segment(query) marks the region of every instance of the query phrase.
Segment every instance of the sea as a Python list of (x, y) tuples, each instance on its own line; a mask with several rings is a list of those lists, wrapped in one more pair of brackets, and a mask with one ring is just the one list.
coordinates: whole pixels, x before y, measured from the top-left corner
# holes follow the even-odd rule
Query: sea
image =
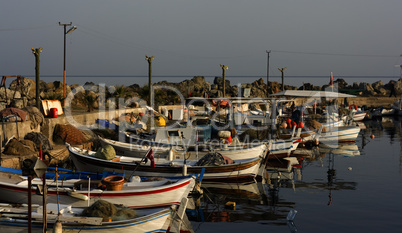
[(402, 226), (402, 118), (381, 118), (360, 123), (361, 131), (355, 143), (340, 144), (336, 147), (329, 147), (321, 146), (307, 150), (296, 149), (295, 154), (302, 154), (304, 159), (289, 173), (282, 173), (279, 177), (272, 174), (266, 182), (251, 182), (243, 184), (207, 184), (203, 187), (204, 193), (200, 198), (193, 199), (187, 210), (187, 215), (195, 232), (262, 232), (266, 233), (281, 232), (329, 233), (370, 232), (401, 232)]
[[(76, 84), (83, 85), (87, 82), (92, 82), (95, 84), (105, 84), (105, 86), (121, 86), (119, 85), (129, 86), (137, 83), (140, 86), (148, 85), (149, 75), (70, 75), (66, 75), (66, 83), (69, 85)], [(309, 83), (316, 86), (322, 86), (328, 84), (330, 81), (330, 76), (284, 76), (285, 85), (300, 87), (305, 83)], [(371, 84), (378, 81), (381, 81), (385, 84), (392, 80), (398, 81), (401, 76), (340, 76), (338, 77), (334, 76), (334, 82), (338, 79), (344, 79), (350, 86), (355, 82), (359, 83), (363, 82)], [(229, 81), (232, 86), (244, 83), (251, 83), (262, 78), (265, 84), (267, 82), (267, 76), (259, 76), (251, 75), (249, 76), (225, 76), (225, 79)], [(185, 80), (191, 80), (195, 75), (192, 76), (188, 75), (152, 75), (152, 82), (155, 83), (162, 81), (167, 81), (173, 83), (179, 83)], [(41, 75), (39, 78), (47, 83), (57, 81), (63, 82), (63, 75)], [(271, 82), (275, 82), (282, 83), (282, 78), (279, 76), (270, 76), (268, 79)], [(203, 76), (207, 82), (213, 83), (216, 76)], [(26, 75), (25, 77), (36, 80), (34, 75)], [(9, 80), (6, 83), (7, 86), (13, 80)]]

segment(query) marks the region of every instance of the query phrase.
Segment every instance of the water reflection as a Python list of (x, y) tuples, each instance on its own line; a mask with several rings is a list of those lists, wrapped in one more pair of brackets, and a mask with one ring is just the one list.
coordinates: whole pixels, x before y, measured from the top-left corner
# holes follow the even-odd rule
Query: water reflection
[[(187, 211), (188, 217), (192, 221), (195, 231), (202, 230), (202, 222), (251, 222), (259, 224), (285, 227), (284, 232), (296, 232), (297, 230), (295, 222), (286, 220), (290, 210), (301, 208), (299, 204), (305, 202), (299, 197), (301, 192), (303, 199), (310, 195), (325, 195), (325, 199), (312, 200), (308, 201), (320, 205), (335, 207), (342, 209), (341, 201), (336, 201), (342, 191), (351, 191), (356, 190), (361, 177), (352, 175), (348, 171), (356, 170), (349, 164), (359, 164), (367, 158), (369, 153), (373, 159), (371, 151), (367, 151), (373, 143), (385, 142), (393, 144), (400, 142), (399, 160), (400, 171), (402, 171), (402, 128), (401, 119), (395, 118), (380, 119), (364, 122), (360, 125), (362, 129), (356, 143), (351, 143), (332, 145), (321, 145), (311, 148), (298, 148), (293, 155), (296, 159), (292, 162), (279, 160), (270, 161), (267, 175), (263, 181), (237, 184), (207, 183), (202, 183), (203, 195), (193, 200), (192, 205)], [(214, 231), (209, 224), (207, 231)], [(299, 215), (306, 214), (300, 211)]]
[[(203, 195), (196, 199), (193, 199), (193, 208), (187, 208), (187, 215), (191, 221), (200, 222), (229, 222), (246, 221), (251, 222), (272, 220), (273, 221), (285, 219), (290, 209), (294, 208), (294, 203), (279, 199), (279, 193), (278, 182), (274, 185), (269, 185), (262, 182), (251, 182), (249, 183), (230, 184), (214, 183), (202, 183)], [(284, 221), (282, 224), (286, 224)]]

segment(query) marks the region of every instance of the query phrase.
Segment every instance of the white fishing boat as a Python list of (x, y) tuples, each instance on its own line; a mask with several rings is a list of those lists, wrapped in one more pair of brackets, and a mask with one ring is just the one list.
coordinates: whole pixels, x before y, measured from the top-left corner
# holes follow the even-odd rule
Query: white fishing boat
[(218, 166), (214, 165), (197, 165), (197, 160), (173, 160), (168, 162), (164, 159), (160, 161), (155, 157), (155, 166), (150, 166), (150, 160), (147, 164), (142, 160), (137, 158), (122, 156), (117, 156), (112, 160), (106, 160), (97, 158), (94, 156), (95, 152), (80, 149), (76, 147), (69, 146), (70, 157), (78, 170), (84, 169), (91, 172), (100, 172), (106, 170), (119, 173), (134, 174), (139, 176), (154, 177), (174, 177), (183, 176), (183, 174), (201, 174), (204, 169), (203, 180), (223, 181), (228, 182), (238, 182), (242, 180), (254, 180), (261, 168), (261, 158), (259, 157), (248, 159), (230, 160), (226, 159), (224, 164)]
[[(167, 162), (173, 160), (197, 160), (212, 151), (217, 152), (233, 160), (255, 158), (264, 158), (269, 149), (267, 143), (249, 144), (236, 144), (236, 142), (228, 143), (217, 142), (214, 144), (205, 144), (195, 145), (185, 148), (178, 146), (151, 146), (155, 157), (166, 160)], [(99, 137), (103, 145), (109, 145), (113, 146), (117, 154), (129, 157), (134, 157), (141, 158), (151, 147), (150, 145), (131, 143), (117, 141), (100, 137)]]
[[(84, 208), (75, 208), (68, 205), (60, 205), (51, 203), (46, 205), (46, 215), (47, 229), (52, 229), (56, 232), (70, 233), (101, 232), (109, 233), (110, 232), (166, 232), (173, 218), (174, 210), (171, 208), (157, 208), (134, 210), (128, 208), (114, 207), (123, 214), (117, 215), (112, 215), (109, 217), (95, 217), (87, 216), (88, 211)], [(43, 232), (44, 219), (42, 206), (34, 205), (30, 215), (28, 211), (27, 205), (17, 206), (9, 204), (0, 204), (0, 223), (2, 231), (7, 232), (28, 232), (29, 226), (32, 232)]]
[(356, 141), (360, 131), (360, 127), (358, 126), (342, 126), (340, 127), (328, 127), (324, 128), (319, 136), (319, 140), (320, 144), (324, 144), (334, 142), (352, 142)]
[[(103, 180), (79, 179), (46, 179), (47, 191), (47, 198), (49, 202), (57, 202), (75, 207), (80, 207), (87, 206), (99, 200), (104, 200), (114, 204), (123, 204), (128, 207), (133, 208), (146, 208), (168, 206), (175, 204), (179, 204), (182, 198), (188, 196), (195, 186), (195, 177), (190, 177), (179, 179), (161, 179), (157, 180), (141, 181), (140, 177), (132, 177), (131, 181), (127, 182), (122, 176), (117, 175), (105, 177)], [(28, 186), (29, 182), (27, 177), (8, 173), (0, 172), (0, 202), (26, 204), (28, 203), (28, 196), (29, 190)], [(40, 178), (36, 178), (31, 181), (32, 203), (37, 204), (43, 203), (42, 188), (43, 182)]]

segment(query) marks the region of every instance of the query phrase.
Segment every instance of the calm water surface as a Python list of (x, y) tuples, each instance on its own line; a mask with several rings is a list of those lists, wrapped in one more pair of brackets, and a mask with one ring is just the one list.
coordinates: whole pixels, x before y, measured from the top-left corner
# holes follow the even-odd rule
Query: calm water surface
[[(294, 180), (271, 180), (271, 184), (255, 183), (244, 184), (224, 185), (205, 184), (204, 195), (199, 199), (200, 209), (188, 210), (188, 215), (195, 232), (324, 232), (399, 232), (402, 228), (402, 169), (401, 144), (402, 138), (401, 119), (385, 118), (381, 120), (364, 122), (362, 130), (355, 144), (348, 144), (332, 150), (323, 148), (311, 152), (309, 157), (305, 158), (299, 169), (294, 172)], [(297, 212), (292, 225), (285, 220), (290, 209), (295, 209)], [(224, 208), (228, 200), (236, 203), (235, 209)], [(374, 133), (375, 139), (369, 138)], [(309, 153), (304, 150), (300, 153)]]

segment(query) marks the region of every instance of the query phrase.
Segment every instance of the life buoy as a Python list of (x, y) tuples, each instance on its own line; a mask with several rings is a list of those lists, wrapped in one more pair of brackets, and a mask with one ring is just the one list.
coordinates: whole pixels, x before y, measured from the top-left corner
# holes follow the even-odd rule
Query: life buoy
[(349, 109), (352, 109), (352, 106), (356, 111), (358, 109), (357, 105), (353, 104), (351, 105), (349, 105)]

